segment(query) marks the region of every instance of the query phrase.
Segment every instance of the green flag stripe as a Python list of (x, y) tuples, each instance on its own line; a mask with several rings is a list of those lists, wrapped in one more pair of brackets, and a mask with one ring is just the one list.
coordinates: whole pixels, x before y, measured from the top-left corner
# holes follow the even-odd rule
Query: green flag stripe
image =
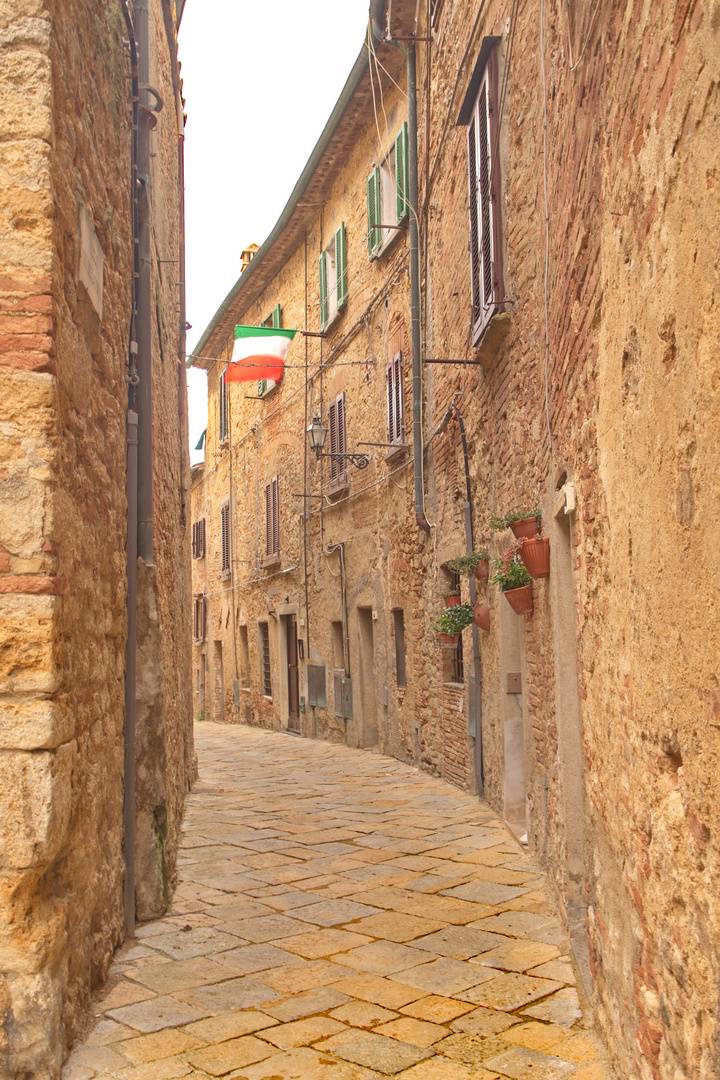
[(295, 329), (286, 329), (274, 327), (260, 327), (242, 326), (238, 325), (235, 329), (235, 338), (250, 338), (254, 337), (258, 338), (277, 337), (281, 336), (292, 340), (297, 332)]

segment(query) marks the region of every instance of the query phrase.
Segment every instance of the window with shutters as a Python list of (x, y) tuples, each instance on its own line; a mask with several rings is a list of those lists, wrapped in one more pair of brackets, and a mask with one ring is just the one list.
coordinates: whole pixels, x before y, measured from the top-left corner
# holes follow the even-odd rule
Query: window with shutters
[[(273, 309), (269, 316), (261, 323), (262, 327), (274, 328), (278, 329), (282, 327), (282, 316), (281, 307), (278, 303)], [(270, 394), (279, 384), (279, 380), (268, 379), (258, 380), (258, 397), (264, 397)]]
[(206, 638), (207, 608), (207, 598), (203, 595), (194, 596), (193, 603), (193, 637), (195, 642), (203, 642)]
[(430, 15), (431, 27), (434, 28), (438, 23), (443, 4), (443, 0), (431, 0), (430, 7)]
[(404, 619), (404, 613), (403, 609), (393, 609), (393, 621), (395, 644), (396, 676), (396, 683), (398, 687), (405, 687), (407, 684), (406, 673), (406, 653)]
[(346, 229), (343, 221), (319, 257), (319, 295), (321, 329), (327, 328), (347, 302)]
[(205, 519), (203, 518), (194, 523), (192, 529), (192, 555), (193, 559), (199, 559), (205, 557)]
[(246, 624), (239, 627), (240, 641), (240, 666), (241, 686), (245, 689), (250, 689), (250, 668), (249, 651), (248, 628)]
[(271, 561), (275, 562), (279, 560), (280, 552), (279, 503), (279, 481), (277, 475), (265, 486), (266, 532), (266, 563)]
[(218, 396), (218, 442), (221, 444), (226, 442), (229, 437), (229, 417), (228, 388), (225, 378), (224, 370), (219, 379)]
[(408, 129), (405, 121), (395, 138), (390, 152), (381, 164), (374, 167), (367, 180), (368, 248), (371, 260), (378, 257), (398, 233), (398, 227), (408, 220), (409, 212), (408, 143)]
[(498, 72), (497, 46), (492, 46), (488, 51), (472, 110), (467, 121), (470, 222), (471, 283), (473, 345), (478, 343), (493, 315), (502, 310), (504, 297), (501, 232), (501, 181), (499, 161)]
[(347, 453), (345, 396), (343, 391), (336, 399), (330, 403), (328, 417), (330, 465), (330, 491), (347, 486), (348, 481), (347, 461), (341, 457), (335, 457), (331, 455), (343, 455)]
[(387, 406), (388, 428), (388, 442), (394, 446), (404, 446), (404, 414), (402, 368), (402, 354), (399, 350), (387, 366)]
[(269, 634), (269, 627), (267, 622), (259, 622), (259, 649), (260, 671), (260, 685), (261, 693), (266, 697), (272, 698), (272, 687)]
[(228, 499), (221, 506), (221, 573), (223, 578), (229, 578), (231, 575), (231, 556), (230, 547), (231, 543), (230, 528), (230, 504)]

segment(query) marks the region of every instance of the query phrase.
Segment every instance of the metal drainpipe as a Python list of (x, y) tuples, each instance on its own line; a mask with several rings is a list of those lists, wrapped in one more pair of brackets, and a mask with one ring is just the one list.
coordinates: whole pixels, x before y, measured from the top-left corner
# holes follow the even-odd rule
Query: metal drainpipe
[(135, 934), (135, 842), (136, 808), (135, 790), (136, 784), (135, 742), (136, 722), (135, 704), (136, 684), (137, 594), (137, 529), (138, 520), (137, 499), (138, 467), (138, 414), (132, 410), (127, 411), (127, 490), (128, 500), (127, 523), (127, 637), (125, 691), (124, 801), (125, 913), (126, 933), (129, 938)]
[(137, 136), (138, 229), (138, 253), (139, 257), (138, 278), (137, 331), (138, 353), (137, 363), (139, 380), (137, 399), (138, 427), (138, 555), (147, 563), (153, 563), (153, 468), (151, 314), (151, 232), (150, 209), (150, 159), (149, 42), (149, 17), (148, 0), (135, 0), (135, 31), (137, 44), (140, 94), (140, 105)]
[(430, 535), (430, 527), (425, 514), (424, 501), (422, 408), (422, 391), (421, 319), (418, 198), (417, 112), (416, 66), (415, 45), (412, 41), (406, 51), (407, 67), (408, 123), (408, 153), (410, 268), (411, 302), (411, 335), (413, 414), (414, 497), (416, 522), (423, 531)]
[[(475, 685), (474, 706), (475, 736), (475, 754), (476, 776), (478, 787), (478, 796), (482, 798), (484, 790), (484, 771), (482, 737), (482, 667), (480, 657), (478, 627), (473, 623), (472, 627), (473, 647), (473, 677)], [(464, 504), (466, 540), (466, 548), (468, 555), (474, 552), (474, 537), (472, 519), (472, 500), (467, 442), (463, 416), (453, 402), (447, 410), (440, 423), (433, 434), (432, 438), (444, 432), (454, 412), (459, 424), (463, 451), (466, 487), (466, 500)], [(477, 596), (474, 576), (471, 575), (469, 589), (471, 604), (475, 604)]]
[(138, 260), (137, 242), (138, 222), (137, 191), (137, 136), (139, 104), (139, 75), (135, 30), (126, 0), (122, 0), (123, 15), (125, 20), (131, 57), (132, 92), (131, 163), (131, 184), (132, 256), (133, 275), (131, 291), (132, 301), (128, 363), (128, 406), (126, 431), (127, 453), (127, 629), (125, 683), (124, 766), (124, 848), (125, 876), (124, 899), (126, 934), (131, 938), (135, 932), (135, 770), (137, 611), (137, 516), (138, 416), (134, 407), (137, 394), (136, 344)]

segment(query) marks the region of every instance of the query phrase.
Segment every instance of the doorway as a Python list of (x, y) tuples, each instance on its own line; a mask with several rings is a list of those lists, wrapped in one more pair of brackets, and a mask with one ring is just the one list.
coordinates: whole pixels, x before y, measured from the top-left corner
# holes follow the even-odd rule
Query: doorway
[(377, 746), (378, 740), (376, 689), (374, 647), (373, 613), (371, 608), (358, 608), (361, 706), (359, 745), (363, 747)]
[(526, 783), (523, 648), (523, 633), (522, 616), (515, 614), (507, 603), (500, 603), (500, 655), (502, 678), (501, 692), (503, 720), (504, 777), (504, 818), (508, 827), (518, 839), (528, 843), (528, 823)]
[(214, 673), (213, 688), (213, 721), (223, 723), (225, 719), (224, 698), (223, 646), (221, 641), (214, 641), (213, 660)]
[(299, 700), (299, 670), (297, 624), (295, 614), (285, 615), (286, 633), (287, 679), (288, 703), (288, 729), (299, 733), (301, 729), (300, 723)]

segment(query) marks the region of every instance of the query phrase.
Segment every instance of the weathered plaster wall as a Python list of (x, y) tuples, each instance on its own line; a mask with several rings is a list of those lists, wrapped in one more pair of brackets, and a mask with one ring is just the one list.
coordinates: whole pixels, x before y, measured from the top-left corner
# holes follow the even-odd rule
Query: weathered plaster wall
[[(103, 978), (114, 948), (123, 937), (123, 742), (125, 641), (125, 463), (126, 363), (132, 266), (129, 201), (130, 100), (124, 23), (120, 4), (98, 6), (81, 0), (71, 6), (23, 0), (0, 6), (0, 306), (0, 593), (2, 649), (0, 704), (1, 811), (0, 880), (0, 1077), (55, 1078), (93, 986)], [(166, 581), (174, 559), (182, 569), (158, 607), (165, 617), (164, 663), (171, 657), (173, 693), (166, 692), (169, 838), (164, 855), (171, 880), (177, 827), (187, 780), (188, 679), (176, 662), (185, 647), (187, 613), (179, 608), (181, 589), (190, 587), (176, 466), (158, 463), (159, 526), (170, 538), (163, 568)], [(85, 207), (102, 251), (104, 278), (102, 318), (79, 282), (80, 208)], [(158, 421), (170, 446), (180, 449), (176, 319), (170, 318), (171, 372), (158, 371)], [(177, 252), (177, 210), (173, 228), (158, 217), (157, 232)], [(178, 205), (171, 188), (168, 208)]]

